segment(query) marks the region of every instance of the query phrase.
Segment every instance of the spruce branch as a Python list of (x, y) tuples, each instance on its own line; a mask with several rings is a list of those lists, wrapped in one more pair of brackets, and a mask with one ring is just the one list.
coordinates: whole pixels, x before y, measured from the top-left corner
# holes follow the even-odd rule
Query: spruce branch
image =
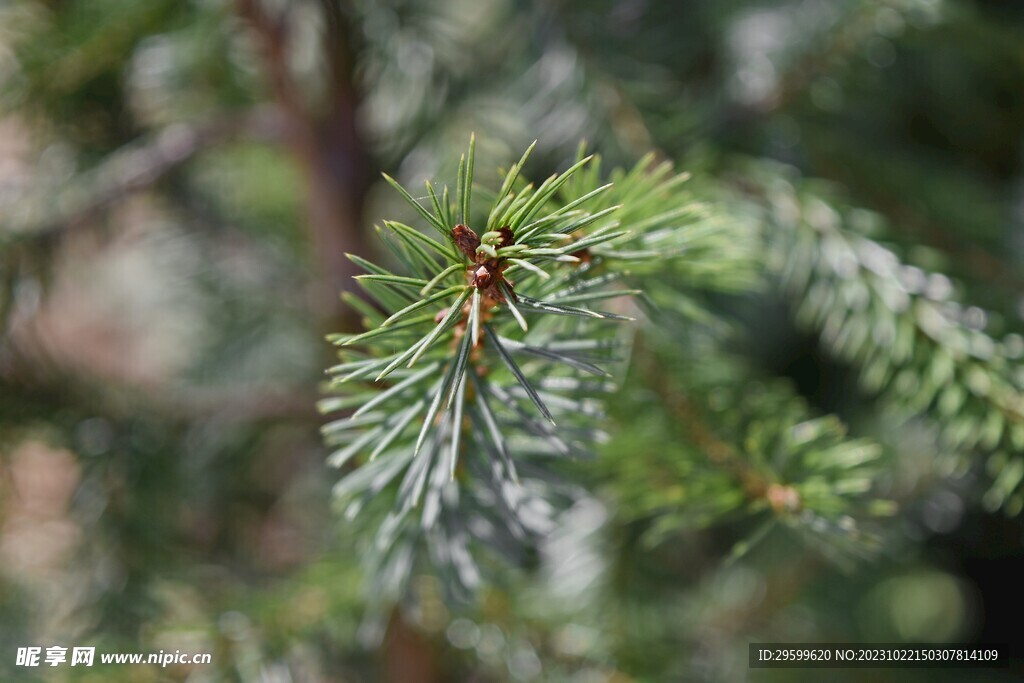
[(986, 508), (1016, 514), (1024, 508), (1024, 368), (1024, 341), (1013, 333), (999, 340), (986, 331), (984, 311), (958, 303), (952, 282), (946, 276), (903, 263), (894, 252), (856, 229), (866, 212), (853, 210), (810, 183), (792, 184), (778, 168), (772, 167), (751, 173), (748, 180), (762, 184), (759, 190), (767, 201), (770, 232), (770, 267), (796, 305), (798, 321), (820, 333), (824, 349), (861, 369), (862, 386), (884, 397), (888, 409), (901, 416), (927, 415), (939, 423), (943, 442), (969, 464), (975, 455), (983, 455), (992, 484), (982, 499)]
[[(848, 437), (845, 425), (833, 415), (814, 415), (786, 381), (761, 378), (736, 358), (721, 351), (715, 335), (670, 325), (645, 327), (635, 358), (638, 375), (653, 391), (649, 394), (633, 394), (625, 402), (623, 414), (640, 416), (621, 428), (607, 450), (614, 454), (619, 443), (629, 443), (631, 458), (605, 457), (599, 468), (616, 502), (618, 513), (624, 520), (642, 522), (647, 543), (657, 544), (685, 529), (702, 528), (728, 521), (758, 524), (763, 532), (749, 535), (734, 548), (731, 559), (747, 552), (773, 529), (785, 529), (804, 539), (810, 548), (842, 566), (875, 553), (881, 545), (878, 520), (895, 513), (896, 507), (874, 479), (884, 466), (882, 447), (868, 439)], [(665, 449), (666, 435), (673, 435), (673, 448)]]
[[(614, 211), (616, 224), (573, 236), (574, 255), (582, 260), (600, 259), (603, 271), (628, 283), (642, 304), (656, 303), (665, 309), (707, 322), (713, 319), (702, 302), (703, 295), (710, 291), (727, 292), (748, 291), (756, 286), (761, 239), (755, 222), (734, 212), (724, 211), (702, 197), (713, 194), (703, 187), (696, 188), (689, 173), (676, 171), (672, 162), (659, 159), (652, 153), (644, 156), (630, 169), (613, 169), (606, 179), (600, 172), (600, 156), (577, 174), (562, 188), (562, 200), (570, 206), (585, 202), (592, 213), (579, 219), (581, 225), (606, 211)], [(580, 159), (586, 154), (586, 145), (580, 145)]]
[[(336, 499), (351, 519), (369, 507), (378, 510), (369, 524), (376, 529), (375, 551), (367, 555), (374, 576), (383, 581), (378, 594), (398, 596), (420, 553), (409, 554), (408, 547), (423, 543), (435, 568), (450, 567), (452, 580), (465, 590), (479, 572), (468, 549), (470, 541), (516, 548), (551, 525), (543, 520), (559, 508), (550, 502), (572, 489), (557, 473), (559, 459), (591, 456), (599, 440), (612, 367), (628, 349), (618, 324), (633, 319), (624, 301), (641, 293), (628, 285), (621, 263), (641, 266), (658, 252), (668, 262), (681, 251), (663, 248), (662, 238), (676, 227), (689, 199), (672, 194), (680, 181), (643, 162), (629, 173), (614, 172), (626, 185), (616, 196), (615, 184), (601, 181), (596, 158), (581, 153), (570, 167), (535, 186), (521, 176), (532, 146), (508, 172), (488, 207), (472, 201), (476, 142), (473, 138), (461, 158), (455, 191), (427, 182), (429, 203), (422, 203), (390, 176), (385, 178), (422, 220), (419, 228), (388, 220), (377, 230), (401, 268), (396, 272), (355, 255), (349, 257), (366, 272), (355, 278), (373, 303), (358, 302), (366, 330), (358, 334), (330, 336), (339, 349), (340, 363), (329, 369), (332, 397), (320, 403), (324, 412), (353, 411), (322, 428), (327, 443), (335, 449), (328, 462), (349, 468), (335, 487)], [(629, 245), (629, 259), (615, 259), (620, 245)], [(658, 233), (636, 248), (646, 233)], [(621, 224), (623, 214), (637, 229)]]

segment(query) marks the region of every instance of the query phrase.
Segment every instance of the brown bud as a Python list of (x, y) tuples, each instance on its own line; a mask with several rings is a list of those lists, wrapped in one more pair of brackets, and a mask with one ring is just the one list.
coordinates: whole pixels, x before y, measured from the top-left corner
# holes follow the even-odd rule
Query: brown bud
[(589, 264), (592, 260), (592, 256), (588, 248), (582, 248), (584, 249), (577, 250), (569, 254), (579, 259), (581, 263), (585, 264)]
[(475, 259), (477, 247), (481, 244), (480, 238), (473, 230), (462, 224), (457, 224), (452, 231), (453, 237), (456, 245), (469, 259)]
[(510, 226), (503, 226), (497, 231), (501, 235), (499, 240), (494, 246), (498, 248), (510, 246), (514, 243), (514, 236)]
[(765, 494), (770, 506), (776, 513), (789, 512), (796, 512), (801, 508), (802, 502), (799, 493), (791, 486), (774, 483), (769, 486)]
[(485, 289), (489, 287), (492, 280), (492, 276), (490, 271), (486, 266), (482, 265), (474, 271), (473, 286), (479, 289)]

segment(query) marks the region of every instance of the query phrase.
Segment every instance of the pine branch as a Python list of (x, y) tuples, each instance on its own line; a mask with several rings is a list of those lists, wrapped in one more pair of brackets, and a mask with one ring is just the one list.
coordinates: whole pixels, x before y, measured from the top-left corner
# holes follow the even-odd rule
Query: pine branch
[[(616, 300), (632, 295), (612, 268), (614, 244), (628, 238), (617, 222), (618, 205), (591, 206), (610, 186), (603, 184), (570, 198), (567, 189), (593, 160), (582, 156), (566, 170), (535, 186), (521, 178), (521, 168), (530, 151), (509, 172), (489, 207), (473, 201), (474, 140), (462, 160), (454, 194), (428, 183), (429, 209), (391, 178), (386, 178), (414, 210), (426, 231), (387, 220), (379, 231), (402, 270), (395, 272), (354, 255), (350, 258), (367, 272), (356, 280), (374, 303), (362, 306), (366, 332), (332, 336), (342, 361), (330, 370), (333, 398), (321, 403), (324, 411), (357, 409), (323, 428), (335, 465), (359, 464), (339, 481), (334, 493), (352, 518), (369, 506), (378, 510), (375, 573), (395, 579), (380, 594), (399, 596), (411, 565), (404, 571), (382, 571), (430, 535), (430, 552), (447, 543), (451, 550), (437, 566), (451, 565), (453, 580), (471, 588), (471, 560), (450, 563), (466, 556), (469, 539), (453, 532), (452, 521), (487, 520), (487, 545), (521, 544), (544, 528), (525, 504), (564, 495), (554, 468), (565, 457), (589, 457), (604, 434), (598, 429), (610, 384), (585, 379), (605, 376), (624, 346), (615, 336), (614, 323), (630, 320)], [(654, 195), (634, 197), (636, 205), (664, 200)]]
[[(630, 458), (608, 457), (602, 460), (602, 475), (615, 497), (620, 516), (627, 520), (644, 520), (648, 543), (657, 543), (682, 530), (750, 518), (762, 520), (764, 528), (786, 527), (809, 539), (811, 547), (828, 558), (844, 564), (877, 551), (880, 539), (873, 530), (878, 517), (892, 514), (895, 506), (878, 491), (873, 480), (881, 465), (882, 448), (868, 440), (847, 438), (845, 426), (834, 416), (814, 416), (785, 381), (768, 382), (743, 367), (739, 361), (715, 349), (721, 341), (670, 325), (646, 329), (636, 356), (640, 379), (655, 392), (646, 396), (632, 395), (622, 413), (641, 416), (622, 426), (608, 451), (615, 454), (617, 443), (630, 444)], [(733, 558), (748, 551), (758, 540), (749, 537), (734, 549)]]
[[(597, 229), (587, 237), (572, 237), (580, 258), (601, 260), (605, 271), (620, 277), (640, 290), (641, 302), (654, 302), (668, 309), (708, 322), (711, 318), (700, 303), (701, 293), (712, 291), (749, 291), (756, 283), (761, 238), (753, 221), (699, 199), (689, 174), (676, 172), (671, 162), (658, 160), (654, 154), (648, 154), (630, 169), (614, 169), (606, 184), (599, 171), (600, 157), (574, 177), (562, 192), (562, 199), (570, 204), (585, 201), (595, 214), (616, 207), (614, 237)], [(580, 157), (586, 152), (581, 145)]]
[[(952, 283), (944, 276), (903, 264), (895, 253), (855, 230), (856, 213), (810, 188), (754, 174), (770, 207), (766, 228), (771, 236), (771, 265), (796, 303), (799, 322), (820, 332), (825, 350), (860, 368), (865, 390), (882, 393), (890, 410), (905, 416), (925, 414), (940, 422), (944, 442), (968, 462), (975, 453), (985, 454), (993, 484), (983, 498), (984, 506), (1017, 514), (1024, 506), (1024, 458), (1024, 373), (1020, 359), (1024, 356), (1024, 341), (1016, 334), (997, 340), (985, 332), (985, 312), (957, 303)], [(769, 170), (776, 179), (778, 168)]]

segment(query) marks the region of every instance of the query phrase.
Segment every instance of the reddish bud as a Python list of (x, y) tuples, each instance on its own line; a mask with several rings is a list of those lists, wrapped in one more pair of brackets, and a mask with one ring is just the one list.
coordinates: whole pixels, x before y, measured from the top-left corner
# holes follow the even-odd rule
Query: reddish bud
[(457, 224), (452, 231), (453, 238), (457, 247), (470, 259), (475, 259), (477, 247), (481, 244), (480, 238), (473, 230), (462, 224)]
[(473, 286), (479, 289), (485, 289), (489, 287), (492, 280), (492, 276), (490, 271), (487, 267), (482, 265), (474, 273), (473, 282)]
[(501, 235), (499, 240), (494, 244), (495, 248), (510, 246), (514, 243), (514, 236), (510, 226), (504, 226), (497, 231)]

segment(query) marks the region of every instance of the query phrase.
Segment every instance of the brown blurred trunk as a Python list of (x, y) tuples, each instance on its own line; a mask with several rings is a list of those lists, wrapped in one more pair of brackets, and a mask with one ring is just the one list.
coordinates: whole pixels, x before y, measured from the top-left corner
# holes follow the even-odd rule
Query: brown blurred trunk
[(255, 31), (263, 49), (266, 75), (273, 94), (286, 119), (286, 141), (306, 180), (311, 259), (315, 269), (311, 305), (326, 329), (335, 330), (354, 327), (355, 319), (341, 304), (339, 293), (351, 287), (351, 277), (358, 272), (345, 253), (368, 254), (366, 233), (362, 227), (362, 210), (371, 175), (369, 160), (359, 136), (356, 117), (360, 97), (353, 80), (349, 33), (338, 0), (322, 0), (325, 22), (323, 44), (329, 92), (322, 107), (311, 106), (290, 72), (288, 65), (289, 7), (274, 13), (258, 0), (236, 0), (239, 12)]
[[(352, 33), (339, 0), (321, 0), (325, 29), (323, 44), (329, 93), (320, 111), (312, 109), (288, 69), (288, 8), (273, 14), (260, 0), (236, 0), (239, 13), (254, 28), (264, 53), (266, 74), (274, 97), (285, 116), (287, 144), (307, 180), (310, 241), (315, 272), (312, 305), (326, 331), (355, 329), (357, 318), (341, 304), (338, 293), (351, 287), (351, 277), (358, 272), (345, 253), (368, 254), (366, 233), (362, 228), (363, 207), (371, 176), (368, 158), (359, 135), (356, 116), (360, 97), (353, 78)], [(384, 681), (396, 683), (439, 683), (441, 678), (435, 649), (429, 641), (404, 621), (396, 609), (381, 655)]]
[(324, 320), (350, 327), (355, 321), (345, 309), (339, 297), (341, 291), (351, 288), (353, 276), (361, 272), (346, 256), (346, 252), (368, 256), (366, 233), (361, 227), (366, 184), (360, 177), (366, 168), (357, 149), (336, 140), (334, 135), (316, 135), (295, 151), (306, 177), (308, 190), (308, 213), (313, 265), (317, 270), (312, 295), (314, 308)]
[(436, 650), (428, 639), (404, 620), (399, 609), (395, 608), (382, 651), (382, 682), (387, 683), (438, 683), (442, 680), (439, 669)]

